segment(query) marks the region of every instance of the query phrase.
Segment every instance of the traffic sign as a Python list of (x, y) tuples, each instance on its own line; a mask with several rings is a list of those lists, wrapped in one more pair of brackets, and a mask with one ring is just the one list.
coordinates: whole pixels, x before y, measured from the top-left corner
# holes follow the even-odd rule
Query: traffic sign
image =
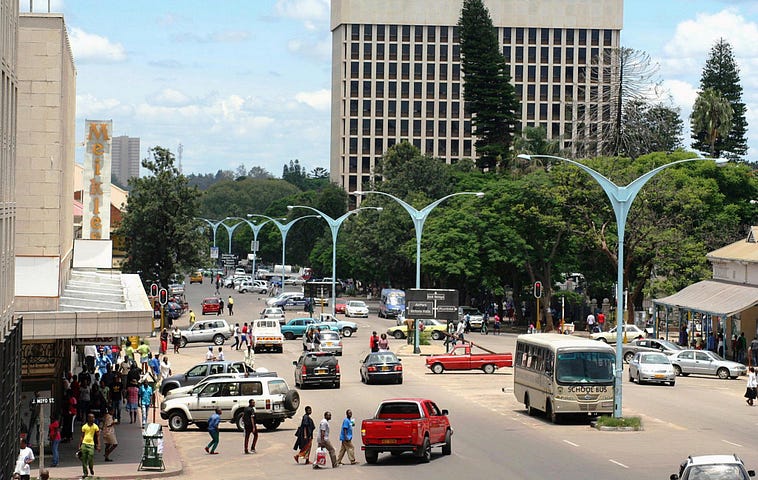
[(416, 319), (433, 318), (442, 320), (453, 321), (458, 321), (458, 299), (459, 295), (457, 290), (449, 289), (411, 289), (406, 291), (406, 317)]
[(54, 404), (55, 402), (55, 398), (51, 397), (38, 397), (33, 399), (32, 400), (31, 404)]
[(214, 259), (218, 259), (219, 257), (219, 247), (215, 247), (215, 246), (210, 248), (210, 258)]
[(254, 240), (252, 241), (251, 242), (251, 246), (250, 248), (251, 252), (257, 252), (259, 249), (259, 242), (260, 241)]
[(304, 284), (304, 296), (308, 298), (330, 298), (331, 294), (332, 282), (315, 282), (309, 281)]

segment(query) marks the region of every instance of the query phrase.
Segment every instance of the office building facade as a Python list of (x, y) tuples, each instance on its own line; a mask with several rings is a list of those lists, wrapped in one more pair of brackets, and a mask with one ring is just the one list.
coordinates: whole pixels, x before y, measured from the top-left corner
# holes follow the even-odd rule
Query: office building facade
[(128, 185), (128, 179), (134, 177), (139, 177), (140, 159), (140, 137), (118, 136), (112, 138), (111, 149), (111, 156), (112, 160), (111, 173), (112, 177), (118, 185), (125, 189)]
[[(389, 147), (404, 140), (411, 142), (423, 152), (451, 163), (476, 156), (470, 112), (466, 109), (457, 25), (463, 0), (332, 0), (331, 22), (332, 40), (332, 96), (330, 178), (349, 192), (360, 189), (373, 179), (375, 164)], [(579, 129), (596, 129), (600, 123), (610, 121), (612, 116), (607, 108), (614, 74), (612, 59), (619, 45), (623, 14), (623, 0), (485, 0), (521, 106), (522, 127), (543, 126), (550, 138), (559, 140), (563, 148), (574, 149), (573, 139)]]

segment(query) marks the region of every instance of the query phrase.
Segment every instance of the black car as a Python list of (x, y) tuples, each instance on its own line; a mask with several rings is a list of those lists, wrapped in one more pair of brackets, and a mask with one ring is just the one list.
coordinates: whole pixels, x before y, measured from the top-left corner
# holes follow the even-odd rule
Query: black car
[(387, 351), (369, 353), (361, 363), (360, 371), (361, 381), (368, 384), (380, 382), (386, 382), (402, 384), (403, 380), (403, 370), (401, 360), (393, 352)]
[(335, 388), (340, 388), (340, 369), (337, 357), (333, 353), (327, 352), (304, 352), (297, 361), (292, 362), (295, 367), (294, 377), (295, 386), (302, 388), (308, 385), (329, 385)]

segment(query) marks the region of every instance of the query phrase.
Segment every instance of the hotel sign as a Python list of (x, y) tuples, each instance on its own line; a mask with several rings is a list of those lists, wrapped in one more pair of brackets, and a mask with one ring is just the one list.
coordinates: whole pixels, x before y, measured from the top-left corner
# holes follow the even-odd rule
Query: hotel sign
[(84, 165), (82, 239), (109, 239), (110, 231), (110, 198), (112, 121), (85, 120), (85, 135), (86, 133)]

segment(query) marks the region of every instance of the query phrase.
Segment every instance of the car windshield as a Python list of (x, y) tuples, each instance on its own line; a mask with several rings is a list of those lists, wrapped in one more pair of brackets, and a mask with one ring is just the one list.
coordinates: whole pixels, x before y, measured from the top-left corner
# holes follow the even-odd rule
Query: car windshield
[(558, 354), (557, 359), (556, 380), (560, 383), (609, 383), (614, 380), (613, 367), (615, 361), (614, 354), (610, 352), (566, 352)]
[(640, 359), (640, 363), (645, 364), (671, 364), (667, 356), (663, 354), (652, 354), (650, 355), (642, 355)]
[(663, 340), (658, 340), (658, 343), (668, 350), (681, 350), (684, 348), (672, 342)]
[(397, 357), (392, 353), (382, 353), (370, 355), (368, 360), (366, 363), (372, 364), (381, 363), (397, 363)]
[(361, 301), (350, 301), (349, 304), (352, 307), (364, 307), (366, 306), (365, 302)]
[(747, 480), (747, 478), (738, 464), (717, 464), (715, 465), (695, 465), (691, 466), (686, 475), (682, 477), (685, 480), (710, 480), (714, 479), (723, 480)]

